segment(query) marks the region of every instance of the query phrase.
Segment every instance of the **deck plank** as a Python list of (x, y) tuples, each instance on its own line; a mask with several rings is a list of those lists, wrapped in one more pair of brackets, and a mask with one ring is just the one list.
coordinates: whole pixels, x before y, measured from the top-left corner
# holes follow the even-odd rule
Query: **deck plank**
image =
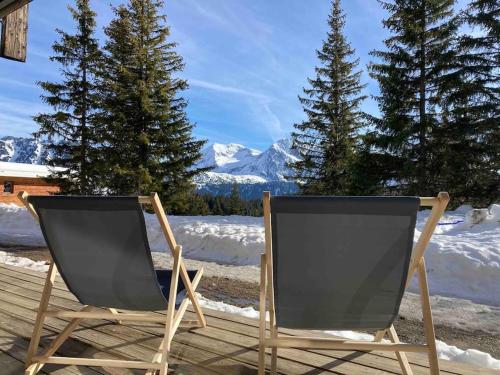
[[(179, 329), (172, 343), (172, 365), (170, 373), (195, 374), (222, 374), (227, 375), (256, 374), (258, 339), (258, 324), (256, 320), (204, 308), (207, 319), (208, 327), (203, 329)], [(25, 352), (31, 334), (45, 275), (36, 271), (0, 264), (0, 364), (5, 363), (17, 371), (22, 370)], [(101, 358), (121, 358), (137, 360), (150, 360), (162, 337), (162, 328), (159, 324), (130, 322), (120, 326), (105, 320), (82, 321), (82, 326), (74, 332), (70, 339), (60, 350), (59, 355), (84, 356), (90, 355)], [(379, 352), (363, 353), (339, 351), (292, 349), (279, 349), (278, 372), (282, 374), (358, 374), (362, 375), (377, 374), (401, 374), (400, 368), (393, 353)], [(81, 374), (90, 375), (111, 374), (115, 375), (140, 373), (139, 370), (109, 369), (94, 369), (71, 366), (48, 366), (43, 368), (46, 374)], [(50, 303), (51, 308), (74, 310), (82, 308), (75, 297), (68, 291), (61, 278), (57, 276)], [(443, 375), (473, 374), (477, 375), (499, 374), (493, 370), (475, 368), (447, 361), (440, 361)], [(42, 345), (46, 345), (66, 323), (67, 319), (49, 318), (44, 328)], [(408, 353), (415, 375), (424, 375), (429, 372), (426, 357), (418, 353)], [(280, 329), (282, 335), (300, 335), (304, 332)], [(186, 319), (196, 319), (193, 311), (187, 310)]]

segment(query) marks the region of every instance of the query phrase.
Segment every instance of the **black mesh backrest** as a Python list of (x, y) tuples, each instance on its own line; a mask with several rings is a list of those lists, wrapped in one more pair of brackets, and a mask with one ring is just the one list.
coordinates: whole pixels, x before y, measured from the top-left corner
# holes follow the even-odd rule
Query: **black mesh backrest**
[(271, 198), (272, 242), (275, 299), (277, 324), (282, 327), (308, 329), (342, 329), (371, 328), (380, 329), (389, 327), (397, 315), (404, 290), (411, 253), (416, 217), (420, 199), (412, 197), (311, 197), (277, 196)]
[(81, 303), (96, 306), (135, 310), (165, 310), (167, 303), (159, 286), (153, 265), (147, 237), (143, 213), (137, 197), (79, 197), (57, 196), (29, 196), (28, 200), (34, 207), (39, 217), (42, 231), (58, 270), (68, 287)]

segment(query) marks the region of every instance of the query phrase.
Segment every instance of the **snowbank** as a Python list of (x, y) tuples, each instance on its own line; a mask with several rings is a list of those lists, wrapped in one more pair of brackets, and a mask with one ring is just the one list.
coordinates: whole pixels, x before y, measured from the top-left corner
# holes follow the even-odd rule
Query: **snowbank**
[(49, 267), (45, 261), (34, 261), (28, 258), (13, 256), (9, 253), (0, 250), (0, 263), (5, 264), (11, 265), (19, 267), (31, 269), (37, 271), (43, 272), (47, 272)]
[[(447, 212), (437, 228), (426, 254), (426, 263), (428, 268), (431, 293), (467, 299), (479, 303), (500, 306), (500, 205), (493, 205), (486, 216), (479, 224), (471, 224), (470, 207), (461, 207), (455, 211)], [(249, 265), (258, 265), (260, 255), (264, 250), (264, 231), (262, 218), (238, 216), (200, 216), (188, 217), (170, 216), (169, 219), (178, 243), (183, 245), (183, 254), (187, 258), (240, 266)], [(12, 244), (36, 246), (45, 246), (44, 240), (38, 226), (25, 209), (12, 205), (0, 205), (0, 244)], [(153, 251), (165, 251), (167, 245), (155, 216), (147, 214), (146, 219), (150, 244)], [(415, 240), (420, 235), (424, 222), (430, 211), (421, 211), (418, 216)], [(416, 290), (415, 281), (410, 288)]]
[[(465, 363), (478, 367), (483, 367), (496, 369), (500, 369), (500, 360), (495, 359), (488, 353), (473, 349), (462, 350), (454, 346), (449, 345), (436, 339), (438, 355), (440, 359)], [(205, 298), (199, 294), (201, 307), (212, 309), (242, 316), (255, 319), (259, 319), (259, 312), (251, 307), (242, 308), (218, 301), (213, 301)], [(323, 331), (325, 333), (351, 340), (361, 340), (372, 341), (375, 337), (369, 334), (351, 331)]]
[[(461, 207), (455, 211), (446, 212), (436, 229), (426, 253), (426, 263), (431, 294), (436, 294), (469, 299), (475, 302), (500, 306), (500, 216), (499, 211), (500, 205), (492, 205), (487, 216), (479, 223), (474, 225), (469, 220), (474, 216), (469, 214), (471, 210), (465, 210)], [(421, 211), (418, 216), (415, 241), (419, 236), (425, 221), (431, 211)], [(410, 286), (410, 290), (418, 291), (416, 277)]]

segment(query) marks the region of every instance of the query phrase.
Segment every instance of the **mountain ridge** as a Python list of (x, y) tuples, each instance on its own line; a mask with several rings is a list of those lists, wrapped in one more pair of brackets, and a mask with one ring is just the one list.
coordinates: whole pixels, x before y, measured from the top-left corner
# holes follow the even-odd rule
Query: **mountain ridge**
[[(299, 160), (297, 153), (291, 149), (291, 139), (281, 139), (262, 151), (236, 143), (223, 144), (219, 143), (212, 143), (205, 146), (202, 151), (202, 158), (195, 167), (214, 167), (211, 171), (196, 177), (194, 181), (199, 191), (206, 193), (228, 195), (232, 184), (238, 184), (241, 196), (248, 199), (260, 196), (262, 189), (269, 189), (274, 193), (290, 193), (296, 191), (296, 185), (285, 178), (292, 173), (287, 164)], [(43, 142), (34, 138), (5, 136), (0, 138), (0, 161), (34, 164), (45, 164), (50, 157), (48, 150)]]

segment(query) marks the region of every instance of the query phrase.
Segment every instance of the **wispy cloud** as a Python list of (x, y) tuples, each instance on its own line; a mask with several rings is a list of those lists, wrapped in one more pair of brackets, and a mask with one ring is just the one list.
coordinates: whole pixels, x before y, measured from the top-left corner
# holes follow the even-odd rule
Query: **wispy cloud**
[(190, 82), (192, 86), (215, 91), (223, 93), (240, 95), (247, 98), (247, 103), (255, 118), (266, 130), (269, 136), (274, 140), (282, 138), (285, 133), (279, 118), (272, 109), (272, 105), (273, 99), (269, 96), (244, 89), (219, 84), (195, 79), (191, 79)]
[(220, 92), (240, 95), (257, 98), (264, 99), (269, 99), (269, 97), (265, 95), (247, 90), (235, 87), (228, 86), (197, 79), (189, 79), (188, 83), (192, 86), (212, 90)]
[(32, 118), (36, 114), (46, 111), (48, 107), (40, 103), (24, 100), (19, 100), (11, 99), (0, 95), (0, 134), (7, 135), (28, 135), (36, 129), (36, 125)]
[(29, 88), (35, 88), (39, 87), (34, 83), (31, 83), (18, 80), (0, 77), (0, 83), (3, 83), (8, 85), (18, 87), (16, 86), (21, 86)]
[(283, 138), (286, 133), (279, 118), (276, 113), (272, 109), (272, 104), (269, 100), (263, 99), (259, 99), (252, 103), (253, 112), (256, 118), (264, 125), (265, 129), (270, 137), (274, 141)]

